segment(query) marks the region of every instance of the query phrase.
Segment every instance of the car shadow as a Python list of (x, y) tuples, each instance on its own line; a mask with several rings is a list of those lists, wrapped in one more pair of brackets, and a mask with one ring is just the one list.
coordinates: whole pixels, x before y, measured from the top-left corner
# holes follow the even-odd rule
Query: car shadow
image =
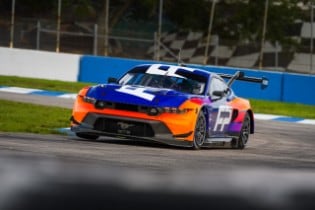
[(85, 139), (74, 136), (70, 136), (72, 137), (68, 137), (72, 140), (83, 142), (93, 142), (110, 144), (121, 145), (125, 145), (138, 147), (138, 146), (154, 148), (166, 149), (187, 150), (193, 150), (192, 148), (188, 147), (182, 147), (173, 145), (169, 145), (153, 141), (138, 140), (130, 139), (115, 138), (105, 137), (101, 137), (98, 139), (97, 140)]
[[(142, 147), (146, 147), (164, 149), (181, 150), (185, 151), (189, 150), (194, 151), (199, 151), (189, 147), (183, 147), (181, 146), (169, 145), (153, 141), (138, 140), (132, 139), (115, 138), (111, 137), (101, 137), (97, 140), (87, 139), (80, 138), (75, 136), (70, 136), (72, 137), (68, 137), (69, 139), (82, 142), (91, 142), (108, 144), (123, 145), (138, 147), (140, 146)], [(237, 150), (229, 147), (203, 147), (200, 149), (205, 151), (209, 150)]]

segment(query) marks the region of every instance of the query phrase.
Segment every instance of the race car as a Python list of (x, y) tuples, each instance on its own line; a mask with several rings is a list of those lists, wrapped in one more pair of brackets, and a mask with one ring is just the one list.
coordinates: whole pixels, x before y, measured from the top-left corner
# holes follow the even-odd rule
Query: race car
[(240, 70), (233, 75), (215, 73), (179, 65), (153, 64), (145, 64), (136, 66), (127, 72), (119, 79), (109, 78), (107, 84), (99, 84), (81, 89), (75, 101), (71, 118), (71, 129), (78, 137), (86, 139), (96, 139), (101, 136), (118, 137), (126, 139), (132, 139), (156, 142), (171, 145), (189, 147), (196, 149), (203, 147), (227, 147), (243, 149), (248, 142), (250, 134), (254, 133), (254, 116), (249, 101), (236, 96), (231, 88), (232, 83), (236, 80), (261, 83), (262, 87), (268, 85), (268, 79), (262, 78), (246, 77)]

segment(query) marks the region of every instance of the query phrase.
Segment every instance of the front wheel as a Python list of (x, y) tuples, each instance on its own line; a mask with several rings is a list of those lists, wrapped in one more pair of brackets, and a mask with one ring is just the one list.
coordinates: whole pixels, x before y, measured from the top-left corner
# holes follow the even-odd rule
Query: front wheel
[(233, 147), (237, 149), (244, 149), (249, 139), (250, 129), (251, 124), (251, 120), (248, 113), (247, 112), (245, 116), (239, 138), (238, 139), (234, 139), (234, 143)]
[(201, 110), (200, 113), (197, 119), (195, 128), (193, 144), (193, 149), (197, 150), (200, 149), (203, 144), (205, 140), (206, 132), (206, 119), (203, 112)]

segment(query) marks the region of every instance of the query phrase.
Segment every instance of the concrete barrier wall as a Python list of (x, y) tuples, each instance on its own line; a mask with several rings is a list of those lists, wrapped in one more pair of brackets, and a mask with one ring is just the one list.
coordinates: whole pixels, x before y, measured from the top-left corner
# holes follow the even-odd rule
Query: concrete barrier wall
[(109, 57), (91, 56), (82, 56), (80, 60), (79, 81), (98, 83), (106, 83), (109, 77), (113, 77), (118, 78), (124, 74), (127, 71), (136, 65), (139, 65), (145, 63), (153, 63), (153, 61), (146, 61), (130, 59), (125, 59)]
[(283, 88), (281, 89), (282, 93), (283, 96), (282, 101), (288, 102), (301, 103), (313, 105), (315, 105), (315, 75), (310, 75), (304, 76), (306, 75), (292, 74), (284, 74), (283, 81)]
[[(154, 61), (127, 59), (107, 57), (93, 56), (83, 56), (71, 54), (58, 53), (28, 50), (4, 48), (0, 47), (0, 75), (8, 75), (35, 78), (51, 79), (65, 81), (77, 81), (99, 83), (105, 83), (109, 77), (114, 77), (118, 78), (135, 65), (147, 63), (157, 63)], [(242, 97), (269, 100), (289, 102), (315, 105), (315, 75), (307, 75), (246, 69), (238, 68), (210, 66), (196, 65), (188, 65), (191, 67), (198, 68), (219, 73), (225, 73), (232, 74), (239, 70), (244, 71), (247, 76), (260, 77), (264, 76), (269, 79), (269, 85), (265, 90), (261, 90), (260, 85), (258, 84), (240, 81), (236, 81), (232, 86), (236, 94)]]
[(78, 81), (78, 75), (79, 63), (80, 55), (70, 54), (39, 51), (20, 49), (13, 49), (0, 47), (0, 75), (18, 76), (23, 77), (38, 78), (55, 80), (68, 81)]

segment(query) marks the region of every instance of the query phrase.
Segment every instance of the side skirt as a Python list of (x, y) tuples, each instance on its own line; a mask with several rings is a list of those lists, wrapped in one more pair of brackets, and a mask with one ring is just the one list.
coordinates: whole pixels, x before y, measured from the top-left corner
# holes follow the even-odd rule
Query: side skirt
[(217, 137), (213, 138), (207, 138), (202, 146), (202, 147), (213, 148), (232, 148), (232, 144), (233, 138), (236, 138), (234, 137)]

